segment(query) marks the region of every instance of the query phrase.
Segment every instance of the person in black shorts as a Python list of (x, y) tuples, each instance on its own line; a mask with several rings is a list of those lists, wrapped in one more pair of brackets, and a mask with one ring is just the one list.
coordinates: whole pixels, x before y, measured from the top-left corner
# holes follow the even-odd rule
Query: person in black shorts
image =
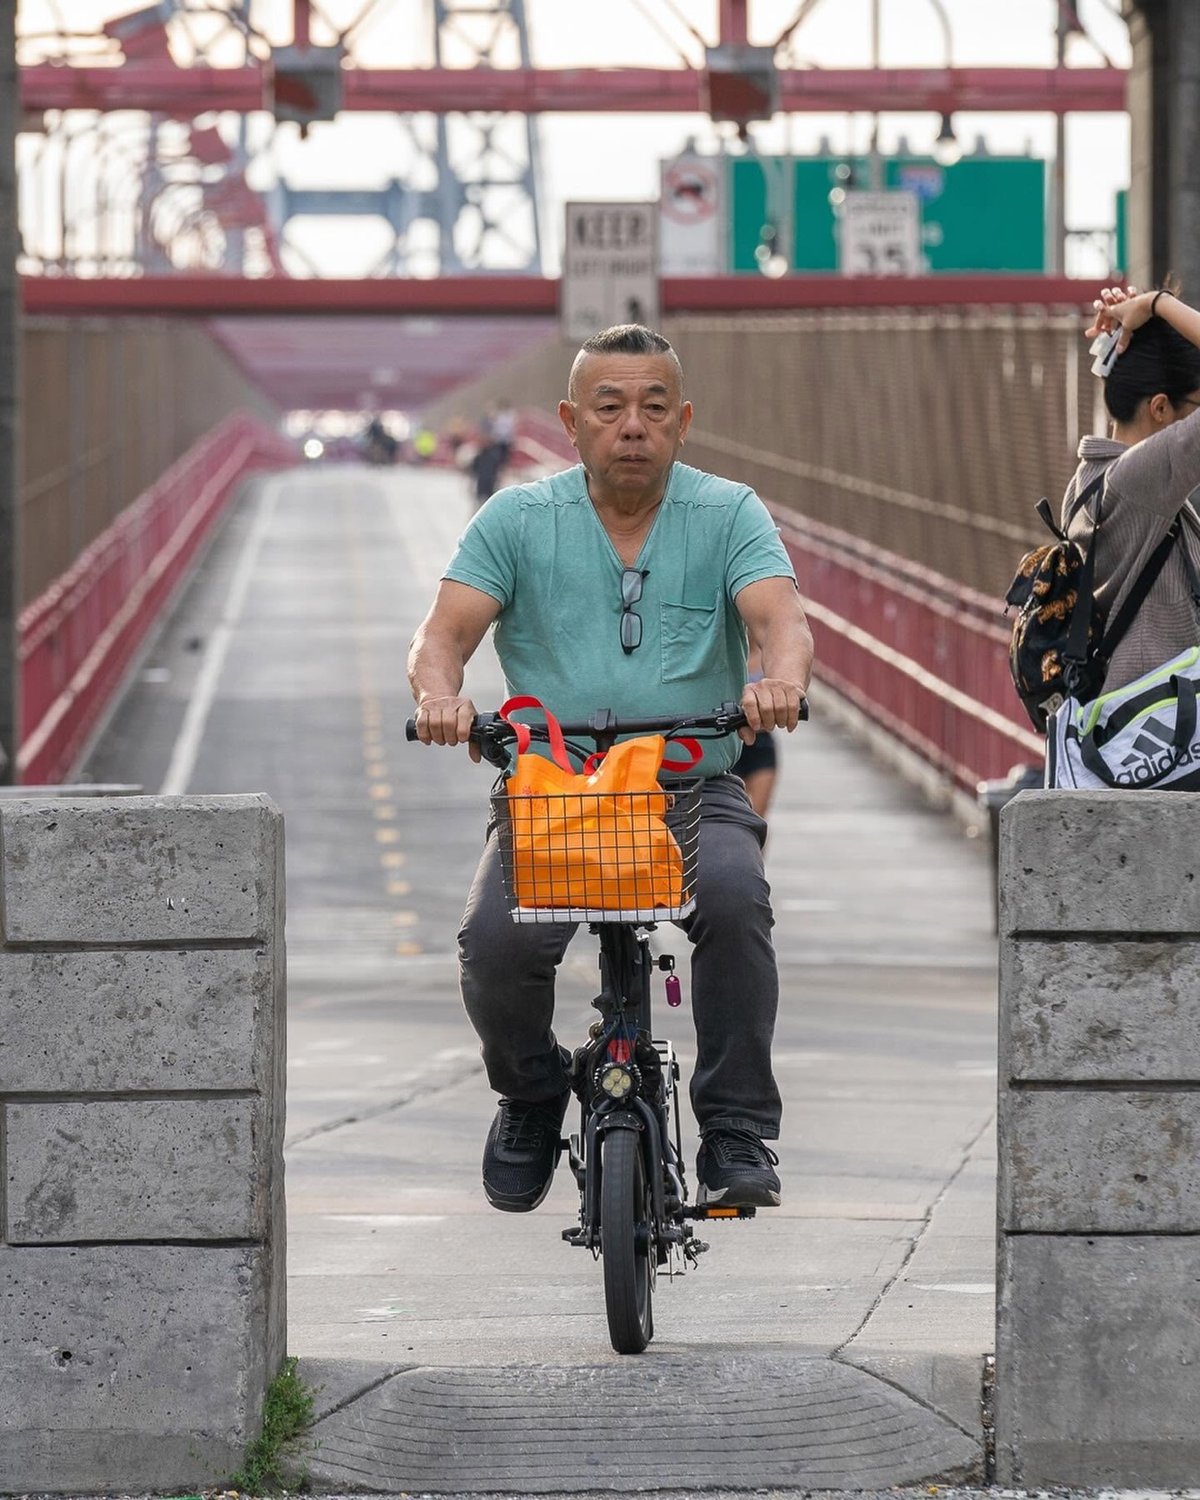
[[(751, 745), (745, 745), (731, 772), (742, 780), (755, 814), (765, 819), (772, 799), (777, 772), (777, 753), (775, 740), (771, 731), (760, 731)], [(761, 670), (757, 648), (752, 645), (747, 663), (752, 681)]]
[(765, 819), (772, 798), (777, 772), (777, 755), (774, 737), (770, 731), (759, 732), (752, 744), (744, 747), (738, 760), (732, 769), (732, 773), (742, 779), (755, 813)]

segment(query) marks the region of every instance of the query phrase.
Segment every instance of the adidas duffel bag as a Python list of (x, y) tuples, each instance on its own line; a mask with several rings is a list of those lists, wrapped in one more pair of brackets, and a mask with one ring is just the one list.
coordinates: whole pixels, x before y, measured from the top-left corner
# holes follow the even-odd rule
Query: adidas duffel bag
[(1046, 787), (1071, 789), (1138, 788), (1200, 790), (1200, 741), (1197, 730), (1197, 685), (1200, 680), (1200, 647), (1194, 647), (1125, 686), (1085, 704), (1068, 697), (1051, 718), (1047, 732)]

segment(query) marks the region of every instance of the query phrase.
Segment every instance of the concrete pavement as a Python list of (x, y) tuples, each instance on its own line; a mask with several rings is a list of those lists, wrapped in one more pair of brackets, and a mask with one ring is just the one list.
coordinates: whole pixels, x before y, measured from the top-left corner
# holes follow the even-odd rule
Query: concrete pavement
[[(259, 484), (231, 519), (88, 764), (93, 777), (160, 787), (171, 774), (192, 792), (268, 791), (286, 812), (289, 884), (289, 1347), (321, 1392), (309, 1463), (318, 1488), (543, 1492), (624, 1488), (884, 1487), (973, 1470), (980, 1453), (980, 1365), (993, 1340), (995, 968), (986, 850), (881, 768), (821, 714), (786, 742), (768, 852), (784, 990), (775, 1058), (786, 1104), (780, 1151), (786, 1206), (749, 1224), (714, 1225), (701, 1269), (657, 1290), (655, 1343), (639, 1360), (609, 1350), (598, 1266), (558, 1238), (577, 1210), (565, 1173), (536, 1215), (508, 1217), (489, 1211), (479, 1189), (479, 1156), (493, 1106), (455, 988), (453, 937), (482, 834), (489, 774), (458, 754), (407, 745), (404, 651), (469, 509), (457, 475), (317, 466)], [(586, 1026), (595, 961), (586, 933), (572, 945), (561, 986), (560, 1033), (570, 1041)], [(494, 706), (502, 692), (493, 658), (482, 651), (468, 683), (479, 705)], [(691, 1049), (686, 1005), (670, 1019), (686, 1068)], [(659, 942), (682, 959), (687, 941), (668, 926)], [(631, 1468), (613, 1432), (627, 1432), (640, 1461)]]

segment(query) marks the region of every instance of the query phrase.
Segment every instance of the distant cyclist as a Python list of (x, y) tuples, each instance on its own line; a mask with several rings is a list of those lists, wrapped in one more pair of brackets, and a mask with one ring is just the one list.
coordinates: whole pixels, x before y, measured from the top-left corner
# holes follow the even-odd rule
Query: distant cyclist
[[(740, 701), (749, 722), (742, 739), (777, 728), (794, 731), (811, 672), (812, 641), (790, 563), (770, 515), (750, 488), (677, 463), (692, 416), (679, 359), (666, 339), (638, 324), (613, 327), (586, 340), (574, 362), (559, 414), (581, 465), (541, 481), (502, 489), (477, 513), (461, 540), (411, 648), (409, 668), (419, 739), (439, 746), (464, 743), (477, 709), (461, 692), (465, 665), (490, 627), (510, 694), (534, 694), (564, 720), (583, 720), (599, 706), (629, 717), (709, 712), (723, 701)], [(777, 1206), (781, 1196), (775, 1153), (763, 1143), (777, 1138), (782, 1105), (769, 1058), (779, 995), (771, 905), (760, 852), (766, 829), (731, 770), (737, 741), (719, 738), (705, 745), (696, 910), (682, 925), (691, 941), (697, 1055), (690, 1094), (701, 1133), (697, 1202), (733, 1206)], [(555, 972), (575, 928), (510, 921), (494, 829), (489, 835), (459, 933), (460, 980), (466, 1010), (481, 1040), (489, 1081), (502, 1099), (483, 1154), (483, 1184), (492, 1206), (515, 1213), (537, 1207), (550, 1189), (569, 1092), (563, 1051), (552, 1030)], [(747, 681), (747, 631), (762, 649), (762, 678)]]

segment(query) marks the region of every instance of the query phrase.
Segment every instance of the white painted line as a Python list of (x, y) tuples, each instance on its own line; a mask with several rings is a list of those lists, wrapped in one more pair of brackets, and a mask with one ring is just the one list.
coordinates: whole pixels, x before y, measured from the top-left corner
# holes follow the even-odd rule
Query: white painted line
[(413, 1214), (328, 1214), (321, 1217), (327, 1222), (349, 1223), (389, 1227), (414, 1223), (442, 1223), (446, 1215), (422, 1214)]
[(243, 546), (221, 617), (214, 629), (178, 736), (161, 790), (160, 795), (183, 795), (191, 779), (225, 660), (244, 606), (261, 548), (278, 503), (280, 480), (276, 475), (264, 482), (253, 524)]
[(990, 1295), (994, 1293), (996, 1286), (992, 1283), (936, 1283), (932, 1284), (912, 1283), (913, 1288), (927, 1291), (966, 1295)]

